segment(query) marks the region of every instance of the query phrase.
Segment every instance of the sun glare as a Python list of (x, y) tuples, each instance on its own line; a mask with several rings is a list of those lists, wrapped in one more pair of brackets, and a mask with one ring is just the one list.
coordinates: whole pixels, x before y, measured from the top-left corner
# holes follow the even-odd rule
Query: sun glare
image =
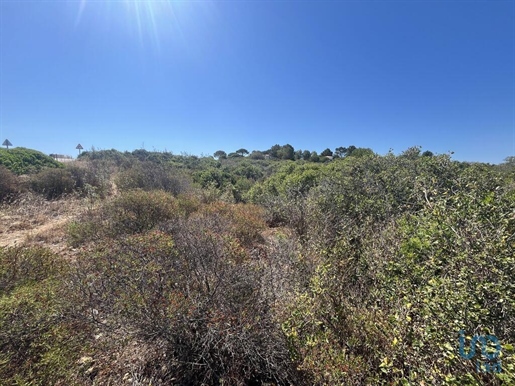
[(182, 38), (183, 33), (183, 25), (187, 21), (189, 4), (185, 1), (167, 0), (106, 0), (102, 1), (88, 0), (81, 0), (78, 8), (76, 22), (75, 24), (77, 28), (82, 22), (89, 8), (95, 8), (102, 13), (102, 18), (111, 24), (120, 25), (133, 36), (137, 37), (141, 44), (146, 44), (150, 41), (154, 47), (160, 49), (160, 43), (163, 36), (172, 33)]

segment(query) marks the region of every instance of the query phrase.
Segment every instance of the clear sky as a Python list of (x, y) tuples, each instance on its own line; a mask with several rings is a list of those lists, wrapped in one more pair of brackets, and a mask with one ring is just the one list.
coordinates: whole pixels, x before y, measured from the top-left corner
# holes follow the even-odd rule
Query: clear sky
[(0, 0), (0, 144), (7, 137), (14, 145), (37, 149), (46, 153), (76, 154), (75, 146), (80, 142), (85, 149), (166, 150), (175, 153), (210, 154), (219, 149), (231, 152), (239, 148), (265, 150), (276, 144), (290, 144), (297, 149), (317, 150), (352, 145), (370, 148), (383, 155), (391, 148), (396, 154), (415, 144), (439, 154), (454, 151), (454, 159), (498, 163), (515, 153), (515, 1), (416, 1), (328, 1), (234, 0), (230, 1), (22, 0)]

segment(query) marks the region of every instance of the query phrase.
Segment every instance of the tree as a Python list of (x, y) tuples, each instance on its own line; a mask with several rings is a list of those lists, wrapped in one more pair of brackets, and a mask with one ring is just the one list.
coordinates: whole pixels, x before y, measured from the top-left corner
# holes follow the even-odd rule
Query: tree
[(344, 149), (346, 149), (345, 154), (347, 156), (349, 156), (357, 149), (356, 146), (352, 145), (347, 148)]
[(234, 153), (240, 154), (242, 156), (248, 155), (249, 153), (246, 149), (242, 148), (238, 150)]
[(338, 157), (345, 157), (351, 155), (353, 151), (357, 149), (356, 146), (352, 145), (348, 147), (339, 147), (335, 149), (335, 156)]
[(326, 148), (321, 154), (321, 156), (330, 157), (334, 156), (333, 155), (333, 152), (328, 148)]
[(316, 151), (312, 151), (314, 152), (311, 152), (310, 157), (310, 161), (313, 162), (319, 162), (319, 160), (320, 160), (318, 155)]
[(265, 153), (268, 153), (271, 157), (275, 158), (279, 158), (278, 153), (281, 148), (281, 146), (277, 144), (273, 146)]
[(342, 147), (338, 147), (335, 149), (334, 156), (339, 158), (340, 157), (344, 157), (346, 151), (344, 150), (347, 148)]
[(265, 159), (265, 155), (260, 151), (252, 151), (252, 152), (249, 156), (250, 159), (261, 160)]
[(293, 160), (294, 158), (294, 150), (293, 146), (287, 144), (281, 147), (281, 148), (277, 153), (277, 157), (284, 160)]
[(428, 150), (427, 150), (423, 152), (422, 155), (424, 157), (430, 157), (434, 156), (433, 152), (432, 152)]
[(304, 150), (302, 154), (302, 158), (307, 161), (309, 160), (311, 156), (311, 152), (308, 150)]
[(227, 156), (226, 152), (222, 150), (219, 150), (214, 153), (214, 157), (220, 159), (226, 159), (227, 157)]

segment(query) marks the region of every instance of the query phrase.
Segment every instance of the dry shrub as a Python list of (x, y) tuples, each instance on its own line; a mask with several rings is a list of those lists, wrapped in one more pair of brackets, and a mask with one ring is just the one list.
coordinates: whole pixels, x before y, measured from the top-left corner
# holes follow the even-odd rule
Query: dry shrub
[(162, 356), (152, 355), (139, 365), (140, 373), (132, 375), (142, 381), (172, 385), (215, 384), (235, 385), (271, 383), (276, 384), (301, 384), (289, 354), (283, 334), (270, 311), (270, 299), (264, 295), (260, 270), (240, 257), (242, 248), (237, 239), (229, 238), (231, 222), (221, 216), (198, 213), (187, 219), (183, 218), (179, 227), (174, 229), (174, 236), (159, 232), (131, 236), (123, 241), (109, 243), (80, 259), (72, 283), (82, 305), (79, 314), (102, 327), (112, 340), (121, 335), (120, 346), (128, 339), (138, 339), (161, 348)]
[(74, 182), (74, 190), (81, 194), (83, 196), (94, 195), (105, 198), (109, 192), (110, 186), (110, 171), (101, 170), (94, 162), (75, 162), (66, 165), (66, 169), (70, 174)]
[(42, 195), (49, 200), (53, 200), (61, 197), (66, 194), (72, 194), (75, 188), (75, 182), (70, 171), (62, 169), (46, 169), (31, 177), (29, 185), (32, 191)]
[(6, 168), (0, 164), (0, 201), (9, 200), (15, 198), (18, 193), (20, 188), (18, 180), (16, 176)]
[(162, 190), (177, 195), (188, 190), (190, 183), (183, 173), (176, 169), (170, 166), (153, 162), (138, 162), (130, 168), (119, 173), (116, 179), (116, 186), (122, 191), (134, 189), (140, 189), (148, 191), (153, 190)]
[(230, 232), (241, 241), (243, 245), (249, 246), (254, 242), (262, 242), (261, 232), (267, 227), (264, 218), (263, 209), (257, 205), (249, 204), (231, 204), (218, 201), (204, 206), (203, 213), (210, 215), (218, 215), (229, 221), (230, 226), (229, 227)]
[(81, 218), (70, 224), (69, 229), (70, 243), (76, 246), (88, 241), (109, 237), (114, 238), (123, 235), (141, 233), (152, 229), (163, 222), (178, 218), (180, 210), (176, 199), (164, 191), (156, 191), (148, 192), (140, 190), (134, 190), (122, 194), (105, 203), (100, 207), (84, 213)]

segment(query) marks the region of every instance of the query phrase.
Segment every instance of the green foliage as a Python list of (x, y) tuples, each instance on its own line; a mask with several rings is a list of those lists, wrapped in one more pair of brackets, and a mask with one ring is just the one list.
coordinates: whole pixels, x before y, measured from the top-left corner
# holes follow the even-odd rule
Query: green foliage
[(85, 335), (88, 331), (86, 326), (71, 323), (66, 317), (68, 306), (65, 302), (66, 298), (61, 291), (63, 287), (58, 278), (66, 273), (65, 265), (61, 262), (49, 251), (42, 248), (12, 248), (0, 250), (0, 378), (3, 384), (46, 385), (51, 384), (77, 384), (73, 369), (76, 361), (86, 343)]
[(82, 196), (89, 196), (94, 195), (103, 198), (107, 196), (110, 190), (110, 176), (111, 172), (108, 166), (104, 164), (102, 160), (97, 160), (93, 161), (83, 161), (66, 164), (64, 169), (69, 172), (74, 183), (73, 189)]
[(69, 194), (76, 193), (82, 196), (87, 196), (93, 194), (101, 197), (105, 197), (109, 190), (109, 175), (106, 176), (107, 170), (102, 172), (95, 161), (91, 162), (79, 162), (67, 164), (63, 169), (45, 169), (38, 173), (31, 176), (29, 180), (29, 188), (36, 193), (43, 195), (46, 199), (51, 200), (60, 198), (65, 195)]
[[(70, 244), (82, 247), (73, 260), (73, 269), (47, 250), (36, 248), (0, 249), (0, 378), (8, 384), (119, 384), (125, 381), (142, 384), (265, 384), (326, 385), (401, 384), (494, 385), (515, 384), (515, 289), (512, 278), (515, 271), (515, 182), (510, 161), (498, 166), (453, 162), (448, 155), (429, 155), (414, 147), (398, 155), (379, 156), (364, 148), (336, 148), (332, 162), (308, 162), (312, 154), (277, 144), (267, 151), (267, 160), (239, 155), (222, 160), (139, 150), (133, 152), (95, 151), (58, 172), (71, 181), (72, 191), (100, 190), (115, 174), (119, 193), (94, 205), (68, 227)], [(501, 342), (502, 373), (476, 372), (476, 362), (485, 363), (479, 342), (472, 360), (460, 357), (458, 333), (465, 330), (467, 346), (473, 335), (495, 335)], [(191, 176), (196, 185), (185, 192), (182, 183)], [(76, 362), (80, 355), (88, 355), (84, 365)], [(280, 161), (286, 151), (294, 160)]]
[(252, 151), (252, 152), (249, 156), (250, 159), (259, 160), (264, 160), (265, 158), (265, 154), (263, 152), (259, 151)]
[(322, 150), (321, 156), (327, 157), (328, 155), (329, 157), (333, 156), (333, 152), (328, 148), (326, 148), (323, 152)]
[(59, 168), (63, 166), (52, 158), (38, 151), (25, 148), (17, 147), (9, 150), (0, 148), (0, 164), (8, 169), (15, 174), (19, 175), (26, 174), (36, 173), (45, 168)]
[(15, 248), (0, 249), (0, 296), (8, 295), (15, 288), (45, 280), (56, 275), (62, 267), (56, 262), (55, 257), (51, 252), (45, 249), (36, 247), (30, 248), (17, 247)]
[(319, 162), (320, 160), (320, 159), (316, 151), (312, 151), (314, 152), (311, 152), (311, 154), (309, 158), (309, 161), (314, 162)]
[(242, 156), (248, 155), (249, 154), (248, 150), (244, 149), (245, 148), (240, 148), (240, 149), (236, 151), (236, 153), (241, 155)]
[(294, 160), (294, 150), (293, 146), (287, 144), (283, 146), (277, 152), (277, 157), (284, 160)]
[(214, 153), (214, 157), (220, 159), (226, 159), (227, 157), (227, 156), (226, 152), (222, 150), (219, 150)]
[(133, 157), (131, 153), (127, 152), (121, 152), (114, 149), (106, 150), (96, 150), (94, 149), (90, 151), (83, 151), (77, 158), (78, 160), (85, 161), (101, 161), (108, 162), (112, 163), (118, 167), (126, 167), (130, 166), (133, 161)]
[(221, 189), (234, 182), (234, 178), (228, 171), (215, 168), (209, 168), (202, 171), (195, 173), (193, 177), (195, 182), (199, 184), (204, 188), (212, 186), (218, 189)]
[(367, 157), (374, 156), (375, 153), (374, 153), (372, 149), (368, 148), (356, 148), (349, 153), (349, 156), (354, 157)]
[(494, 334), (506, 348), (512, 347), (515, 321), (514, 286), (510, 278), (515, 268), (513, 235), (515, 231), (515, 191), (510, 179), (486, 165), (470, 165), (451, 162), (446, 156), (412, 157), (387, 155), (362, 159), (351, 157), (323, 166), (324, 175), (294, 207), (303, 208), (305, 254), (318, 264), (307, 289), (300, 290), (282, 327), (290, 340), (292, 356), (302, 362), (300, 368), (313, 375), (316, 384), (389, 384), (393, 383), (474, 384), (511, 384), (515, 381), (513, 350), (503, 350), (502, 363), (507, 365), (501, 374), (475, 372), (475, 362), (459, 356), (458, 331), (462, 329), (471, 334)]
[[(511, 239), (515, 231), (515, 202), (512, 197), (513, 190), (502, 186), (502, 178), (478, 166), (472, 166), (459, 176), (453, 189), (445, 191), (431, 200), (421, 213), (402, 218), (400, 230), (405, 241), (401, 244), (397, 258), (390, 263), (384, 279), (390, 289), (394, 288), (393, 297), (403, 292), (402, 301), (404, 306), (410, 305), (411, 320), (409, 334), (402, 337), (406, 344), (419, 348), (416, 358), (404, 357), (404, 364), (416, 360), (419, 371), (432, 372), (431, 368), (423, 366), (441, 355), (442, 365), (454, 369), (453, 374), (458, 379), (468, 373), (468, 361), (447, 353), (447, 346), (456, 346), (456, 332), (461, 330), (483, 334), (494, 334), (503, 344), (513, 344), (515, 333), (515, 288), (510, 278), (515, 267), (515, 244)], [(407, 293), (399, 287), (413, 289)], [(510, 377), (512, 383), (515, 375), (512, 371)], [(409, 276), (405, 274), (407, 268), (410, 272)]]

